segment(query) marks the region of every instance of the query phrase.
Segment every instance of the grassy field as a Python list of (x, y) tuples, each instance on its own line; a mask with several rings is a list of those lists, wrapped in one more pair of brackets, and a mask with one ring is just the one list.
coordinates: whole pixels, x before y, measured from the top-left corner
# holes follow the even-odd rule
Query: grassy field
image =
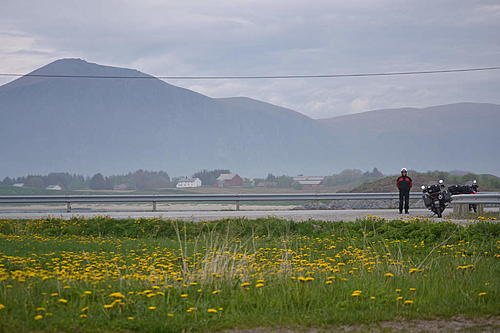
[(371, 323), (388, 320), (447, 318), (455, 315), (479, 317), (500, 315), (500, 224), (489, 221), (463, 226), (446, 222), (434, 223), (419, 220), (383, 222), (375, 217), (350, 223), (330, 223), (315, 221), (298, 223), (270, 218), (258, 220), (233, 219), (207, 223), (191, 223), (153, 219), (117, 220), (104, 217), (86, 220), (0, 220), (0, 332), (30, 332), (34, 331), (67, 332), (143, 332), (216, 331), (230, 328), (277, 327), (301, 327), (330, 328), (340, 325)]

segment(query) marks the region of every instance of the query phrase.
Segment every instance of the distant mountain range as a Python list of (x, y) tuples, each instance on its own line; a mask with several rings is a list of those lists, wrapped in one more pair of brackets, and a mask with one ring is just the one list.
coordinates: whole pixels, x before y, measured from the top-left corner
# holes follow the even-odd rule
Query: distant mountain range
[(320, 120), (318, 121), (334, 135), (334, 141), (349, 148), (353, 157), (358, 157), (354, 165), (375, 165), (383, 170), (394, 169), (394, 165), (423, 171), (432, 170), (471, 170), (477, 172), (500, 174), (500, 105), (481, 103), (458, 103), (418, 109), (414, 108), (407, 108), (378, 110)]
[[(166, 170), (172, 175), (189, 175), (201, 169), (220, 168), (230, 169), (246, 176), (261, 176), (271, 172), (277, 174), (329, 174), (347, 167), (370, 168), (375, 166), (384, 171), (404, 166), (415, 169), (457, 169), (500, 174), (500, 125), (500, 105), (464, 103), (421, 109), (380, 110), (316, 121), (292, 110), (244, 97), (214, 99), (189, 90), (174, 86), (157, 79), (99, 79), (22, 77), (0, 87), (0, 177), (59, 171), (113, 174), (139, 169)], [(60, 59), (35, 71), (31, 74), (110, 76), (147, 76), (135, 70), (98, 65), (78, 59)]]

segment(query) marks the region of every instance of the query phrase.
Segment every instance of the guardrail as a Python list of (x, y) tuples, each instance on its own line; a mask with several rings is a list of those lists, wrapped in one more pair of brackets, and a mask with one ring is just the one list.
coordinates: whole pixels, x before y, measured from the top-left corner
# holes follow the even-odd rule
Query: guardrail
[(467, 194), (453, 195), (452, 198), (452, 202), (455, 204), (487, 204), (500, 205), (500, 193), (490, 192), (488, 193)]
[(474, 211), (478, 214), (483, 214), (484, 210), (484, 205), (499, 205), (499, 211), (500, 209), (500, 193), (490, 192), (488, 193), (467, 194), (455, 195), (452, 196), (453, 209), (454, 213), (460, 216), (463, 216), (470, 212), (471, 206), (469, 205), (475, 205)]
[[(153, 211), (156, 211), (156, 203), (161, 202), (236, 202), (236, 210), (239, 210), (241, 201), (305, 201), (312, 200), (316, 201), (323, 200), (394, 200), (399, 198), (399, 193), (273, 193), (271, 194), (189, 194), (147, 195), (55, 195), (9, 196), (0, 196), (0, 204), (11, 203), (15, 204), (32, 203), (65, 203), (67, 206), (67, 211), (71, 212), (71, 203), (152, 203), (153, 207)], [(414, 199), (421, 198), (421, 193), (410, 193), (410, 198)]]

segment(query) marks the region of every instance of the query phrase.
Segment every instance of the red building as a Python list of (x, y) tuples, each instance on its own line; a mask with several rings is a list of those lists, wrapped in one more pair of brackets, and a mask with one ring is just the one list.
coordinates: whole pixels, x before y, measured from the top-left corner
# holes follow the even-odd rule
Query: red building
[(239, 175), (235, 174), (221, 174), (217, 179), (216, 186), (219, 187), (238, 187), (243, 186), (243, 180)]

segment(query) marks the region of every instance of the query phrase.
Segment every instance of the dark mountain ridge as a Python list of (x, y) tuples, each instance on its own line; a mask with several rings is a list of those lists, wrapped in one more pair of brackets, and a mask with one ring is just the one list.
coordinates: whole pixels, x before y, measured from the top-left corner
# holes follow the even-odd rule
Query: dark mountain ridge
[[(23, 77), (0, 87), (0, 149), (3, 161), (0, 167), (0, 174), (13, 176), (36, 172), (65, 171), (89, 174), (96, 172), (115, 173), (139, 169), (156, 169), (167, 170), (173, 175), (187, 175), (203, 168), (228, 168), (247, 175), (264, 172), (285, 173), (322, 173), (331, 169), (333, 155), (329, 154), (330, 136), (316, 121), (290, 110), (243, 98), (217, 100), (192, 91), (174, 86), (157, 79), (101, 79)], [(56, 74), (111, 76), (143, 76), (147, 75), (134, 70), (91, 64), (79, 59), (62, 59), (36, 70), (33, 74)]]

